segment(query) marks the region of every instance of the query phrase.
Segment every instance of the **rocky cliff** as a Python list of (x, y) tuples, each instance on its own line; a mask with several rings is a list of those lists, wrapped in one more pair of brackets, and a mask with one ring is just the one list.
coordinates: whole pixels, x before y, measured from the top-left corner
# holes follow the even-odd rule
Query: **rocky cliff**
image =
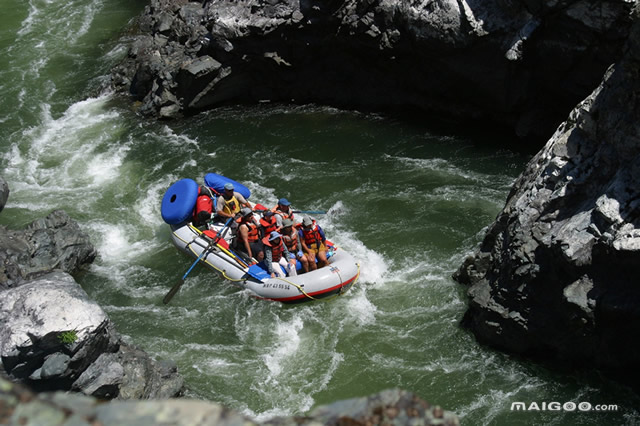
[(606, 68), (619, 58), (623, 41), (628, 34), (631, 0), (417, 0), (334, 0), (319, 2), (304, 0), (205, 0), (197, 3), (184, 0), (152, 0), (139, 21), (140, 32), (123, 63), (113, 73), (113, 83), (140, 101), (139, 112), (164, 118), (193, 113), (228, 103), (271, 101), (280, 102), (317, 103), (368, 110), (407, 111), (419, 115), (434, 113), (458, 119), (490, 121), (511, 127), (521, 136), (545, 141), (574, 105), (596, 88)]
[(625, 47), (623, 59), (608, 70), (600, 86), (573, 110), (546, 145), (531, 161), (512, 189), (504, 208), (488, 231), (480, 248), (458, 271), (456, 279), (472, 285), (469, 290), (470, 306), (462, 323), (471, 329), (480, 341), (517, 353), (571, 365), (606, 371), (637, 385), (640, 374), (637, 366), (640, 350), (637, 340), (640, 330), (640, 219), (640, 8), (635, 7), (633, 27)]

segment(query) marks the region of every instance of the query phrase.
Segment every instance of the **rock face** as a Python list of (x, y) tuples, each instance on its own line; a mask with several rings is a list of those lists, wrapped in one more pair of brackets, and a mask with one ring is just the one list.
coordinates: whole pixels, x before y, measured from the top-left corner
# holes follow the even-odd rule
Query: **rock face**
[(512, 189), (504, 208), (488, 231), (478, 252), (466, 261), (455, 276), (458, 280), (472, 285), (469, 291), (470, 305), (463, 322), (482, 341), (509, 351), (568, 364), (607, 371), (637, 385), (640, 374), (636, 364), (640, 354), (637, 338), (640, 333), (640, 288), (637, 284), (640, 271), (640, 106), (640, 7), (635, 7), (634, 24), (621, 61), (609, 69), (601, 85), (574, 110), (545, 146), (531, 161)]
[(43, 219), (39, 219), (28, 225), (24, 231), (9, 230), (0, 226), (0, 290), (18, 285), (21, 281), (55, 269), (59, 269), (73, 274), (84, 265), (90, 264), (95, 258), (97, 253), (86, 234), (82, 232), (76, 222), (70, 219), (66, 212), (58, 210), (51, 213)]
[(135, 425), (140, 424), (189, 426), (199, 424), (228, 426), (244, 425), (249, 426), (260, 425), (320, 425), (410, 424), (415, 426), (430, 425), (457, 426), (459, 422), (457, 416), (436, 406), (432, 406), (411, 393), (395, 390), (382, 392), (371, 397), (338, 402), (328, 406), (319, 407), (308, 417), (279, 418), (263, 423), (258, 423), (218, 404), (201, 401), (182, 399), (176, 399), (161, 401), (115, 401), (108, 403), (101, 403), (95, 399), (81, 396), (76, 394), (46, 393), (35, 395), (23, 387), (0, 379), (0, 424), (89, 425), (119, 426), (124, 424)]
[(321, 2), (290, 0), (206, 0), (197, 3), (184, 0), (152, 0), (139, 21), (141, 35), (135, 40), (125, 61), (114, 71), (113, 84), (128, 91), (141, 103), (140, 112), (165, 118), (191, 113), (229, 103), (269, 101), (326, 104), (364, 109), (407, 111), (420, 114), (432, 112), (466, 119), (489, 120), (511, 126), (523, 137), (549, 136), (572, 107), (596, 87), (607, 67), (618, 59), (622, 44), (628, 33), (631, 1), (619, 0), (423, 0), (410, 2), (402, 0), (336, 0)]

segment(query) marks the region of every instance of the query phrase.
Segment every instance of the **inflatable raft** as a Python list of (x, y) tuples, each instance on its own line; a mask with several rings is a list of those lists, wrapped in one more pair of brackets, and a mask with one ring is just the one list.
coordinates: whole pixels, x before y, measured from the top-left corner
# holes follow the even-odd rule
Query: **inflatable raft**
[[(342, 294), (354, 284), (359, 275), (359, 265), (350, 254), (330, 243), (328, 254), (329, 265), (306, 273), (299, 271), (297, 276), (272, 278), (260, 263), (253, 262), (243, 253), (233, 249), (235, 235), (231, 228), (222, 223), (210, 223), (206, 229), (195, 227), (191, 221), (200, 186), (192, 179), (182, 179), (171, 186), (164, 195), (161, 209), (163, 218), (171, 227), (173, 243), (177, 248), (191, 256), (235, 285), (250, 292), (255, 297), (287, 303), (297, 303), (321, 299)], [(221, 175), (210, 173), (205, 176), (205, 185), (213, 190), (212, 194), (221, 193), (225, 183), (232, 182), (235, 190), (248, 199), (251, 193), (245, 186)]]

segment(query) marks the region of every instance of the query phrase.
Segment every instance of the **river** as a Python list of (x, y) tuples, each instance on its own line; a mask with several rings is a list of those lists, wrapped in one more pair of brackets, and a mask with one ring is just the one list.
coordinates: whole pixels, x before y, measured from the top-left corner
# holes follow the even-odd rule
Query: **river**
[[(186, 380), (188, 397), (218, 401), (260, 421), (278, 415), (304, 414), (317, 405), (398, 387), (405, 389), (458, 414), (464, 424), (640, 424), (639, 398), (624, 387), (600, 377), (597, 372), (566, 374), (480, 346), (459, 324), (466, 307), (465, 288), (452, 281), (451, 275), (481, 240), (485, 227), (493, 221), (529, 155), (504, 149), (516, 143), (501, 136), (487, 144), (489, 136), (434, 124), (316, 106), (261, 105), (225, 108), (186, 119), (162, 122), (140, 118), (128, 100), (100, 90), (110, 70), (127, 52), (122, 40), (129, 22), (143, 10), (145, 1), (105, 0), (4, 0), (0, 20), (0, 139), (2, 172), (11, 187), (10, 201), (0, 216), (1, 225), (17, 228), (56, 209), (65, 209), (91, 237), (100, 254), (90, 269), (76, 277), (88, 294), (100, 303), (126, 339), (158, 358), (174, 359)], [(248, 185), (255, 199), (271, 207), (279, 197), (287, 197), (297, 209), (328, 211), (316, 217), (331, 239), (355, 256), (362, 266), (360, 279), (348, 293), (332, 301), (290, 306), (256, 300), (203, 268), (196, 268), (167, 307), (160, 300), (193, 263), (173, 247), (159, 211), (163, 192), (176, 180), (187, 177), (200, 181), (207, 172), (218, 172)], [(571, 403), (616, 404), (618, 409), (605, 412), (571, 410)], [(512, 411), (514, 402), (535, 403), (530, 411)], [(544, 405), (552, 402), (569, 405), (559, 411)]]

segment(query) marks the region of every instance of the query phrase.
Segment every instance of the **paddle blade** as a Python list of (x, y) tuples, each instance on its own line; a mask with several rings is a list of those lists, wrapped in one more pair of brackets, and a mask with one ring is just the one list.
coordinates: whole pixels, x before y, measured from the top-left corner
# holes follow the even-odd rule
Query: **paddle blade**
[(179, 290), (184, 282), (184, 279), (182, 279), (172, 287), (168, 293), (167, 293), (163, 299), (163, 304), (168, 304), (169, 302)]

